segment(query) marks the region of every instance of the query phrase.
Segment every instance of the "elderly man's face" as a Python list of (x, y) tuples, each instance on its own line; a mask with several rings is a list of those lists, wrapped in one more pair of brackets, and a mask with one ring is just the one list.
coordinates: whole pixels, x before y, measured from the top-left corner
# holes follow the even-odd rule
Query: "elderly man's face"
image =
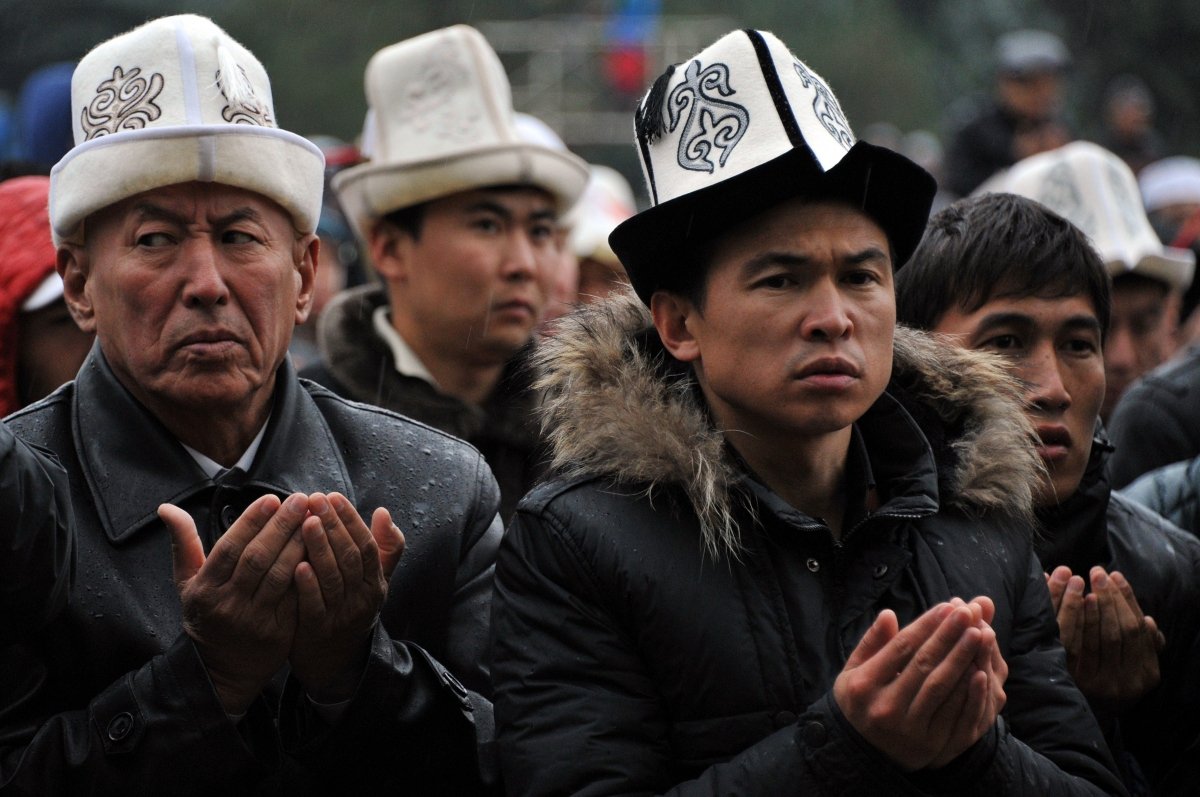
[(99, 211), (86, 221), (86, 245), (66, 248), (59, 253), (68, 302), (82, 328), (95, 330), (105, 356), (122, 383), (154, 412), (206, 407), (231, 409), (261, 403), (271, 396), (274, 374), (286, 353), (294, 325), (308, 317), (318, 245), (314, 236), (298, 236), (287, 213), (272, 201), (249, 191), (212, 183), (184, 183), (146, 192)]

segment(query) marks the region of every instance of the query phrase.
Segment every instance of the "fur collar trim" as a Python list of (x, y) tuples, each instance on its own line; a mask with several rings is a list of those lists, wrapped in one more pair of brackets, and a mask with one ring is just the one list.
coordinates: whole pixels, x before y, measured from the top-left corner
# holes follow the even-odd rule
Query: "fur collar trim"
[[(740, 542), (732, 506), (740, 471), (696, 398), (690, 373), (673, 371), (670, 363), (638, 339), (653, 325), (647, 308), (632, 293), (583, 307), (558, 322), (557, 334), (541, 343), (532, 359), (543, 401), (538, 413), (552, 455), (552, 467), (567, 477), (606, 476), (618, 484), (652, 490), (657, 486), (676, 485), (684, 491), (701, 523), (706, 548), (714, 555), (739, 552)], [(975, 515), (994, 512), (1026, 522), (1032, 521), (1032, 495), (1043, 468), (1033, 444), (1035, 433), (1023, 411), (1020, 388), (999, 359), (988, 354), (961, 349), (925, 333), (897, 327), (892, 387), (921, 407), (922, 425), (939, 424), (943, 445), (934, 444), (942, 474), (942, 500)]]

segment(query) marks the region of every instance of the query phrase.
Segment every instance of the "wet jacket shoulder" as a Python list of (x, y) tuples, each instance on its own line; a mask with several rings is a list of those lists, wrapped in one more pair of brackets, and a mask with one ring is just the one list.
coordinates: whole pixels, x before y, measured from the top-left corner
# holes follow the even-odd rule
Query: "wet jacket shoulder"
[(333, 300), (321, 316), (317, 334), (322, 360), (301, 371), (301, 376), (314, 380), (344, 397), (392, 410), (470, 442), (482, 453), (494, 474), (501, 490), (501, 516), (507, 521), (515, 509), (516, 503), (541, 475), (539, 442), (533, 417), (534, 401), (529, 386), (524, 353), (513, 358), (504, 371), (497, 386), (482, 406), (475, 406), (448, 395), (422, 379), (398, 373), (391, 349), (374, 329), (374, 313), (387, 305), (386, 293), (379, 285), (366, 285), (346, 291)]
[(1161, 683), (1121, 717), (1122, 745), (1135, 757), (1157, 795), (1191, 795), (1200, 781), (1200, 654), (1200, 541), (1136, 502), (1117, 493), (1112, 495), (1107, 514), (1111, 569), (1122, 571), (1133, 588), (1142, 611), (1155, 619), (1167, 642), (1159, 658)]
[(1084, 577), (1094, 565), (1121, 572), (1129, 581), (1142, 612), (1154, 618), (1167, 641), (1159, 659), (1161, 682), (1137, 703), (1116, 714), (1102, 705), (1093, 707), (1125, 769), (1132, 774), (1129, 781), (1147, 780), (1157, 794), (1189, 794), (1200, 777), (1200, 759), (1194, 754), (1200, 743), (1200, 678), (1196, 677), (1196, 663), (1200, 661), (1200, 541), (1158, 514), (1121, 493), (1112, 493), (1104, 470), (1111, 448), (1101, 432), (1093, 442), (1092, 454), (1078, 492), (1058, 507), (1038, 513), (1046, 531), (1038, 549), (1046, 571), (1063, 564)]
[(1195, 536), (1200, 537), (1200, 456), (1170, 464), (1145, 473), (1121, 490), (1121, 494), (1139, 503)]
[[(1081, 695), (1071, 685), (1027, 524), (1037, 463), (1009, 377), (985, 358), (944, 349), (923, 335), (898, 335), (894, 386), (856, 426), (852, 457), (888, 497), (835, 543), (825, 526), (789, 506), (736, 463), (700, 408), (687, 374), (653, 349), (644, 308), (628, 298), (582, 311), (565, 322), (542, 360), (548, 431), (560, 476), (528, 494), (501, 544), (493, 612), (493, 676), (501, 766), (507, 789), (518, 794), (916, 794), (934, 792), (1023, 794), (1120, 793), (1102, 737)], [(949, 768), (907, 776), (859, 738), (830, 696), (832, 681), (878, 611), (892, 607), (905, 624), (942, 599), (987, 593), (996, 600), (996, 632), (1010, 669), (1008, 706), (993, 730)], [(961, 373), (980, 369), (989, 377), (973, 384)]]
[(67, 601), (74, 565), (74, 540), (66, 472), (50, 452), (33, 447), (15, 436), (9, 427), (0, 423), (0, 517), (5, 517), (0, 548), (0, 645), (42, 625), (63, 609)]
[[(486, 695), (488, 672), (480, 663), (485, 646), (494, 553), (499, 537), (496, 487), (479, 454), (459, 440), (385, 411), (356, 405), (315, 385), (300, 382), (286, 363), (277, 375), (275, 406), (251, 470), (209, 479), (175, 440), (116, 380), (97, 346), (72, 384), (5, 421), (20, 435), (54, 452), (69, 473), (79, 563), (67, 610), (0, 651), (0, 670), (21, 675), (0, 683), (0, 784), (19, 793), (59, 794), (83, 791), (189, 794), (321, 792), (333, 780), (356, 788), (420, 786), (446, 778), (467, 794), (478, 786), (476, 718), (490, 726), (490, 703), (459, 683)], [(178, 598), (171, 577), (170, 535), (154, 513), (160, 502), (171, 501), (191, 513), (207, 549), (257, 496), (315, 490), (343, 492), (363, 515), (385, 505), (406, 535), (407, 549), (392, 578), (358, 692), (335, 729), (326, 726), (300, 691), (281, 674), (238, 724), (224, 714), (195, 648), (181, 629)], [(397, 758), (396, 749), (410, 752), (402, 767), (382, 768), (377, 761)]]
[(1109, 465), (1109, 474), (1113, 488), (1122, 489), (1140, 475), (1159, 467), (1195, 457), (1200, 451), (1200, 366), (1200, 346), (1192, 347), (1133, 384), (1121, 398), (1114, 410), (1108, 425), (1110, 436), (1115, 449)]

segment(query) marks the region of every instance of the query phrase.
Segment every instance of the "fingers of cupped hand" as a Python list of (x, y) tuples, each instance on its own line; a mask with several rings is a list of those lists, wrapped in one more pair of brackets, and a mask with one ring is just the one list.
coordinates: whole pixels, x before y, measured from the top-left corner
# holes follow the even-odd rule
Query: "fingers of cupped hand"
[[(272, 496), (265, 496), (252, 504), (217, 543), (213, 552), (233, 534), (238, 557), (230, 581), (240, 588), (253, 591), (264, 585), (276, 591), (290, 582), (291, 570), (303, 555), (303, 546), (297, 532), (307, 513), (307, 498), (302, 494), (293, 494), (280, 504), (275, 501), (276, 508), (272, 511)], [(281, 570), (286, 570), (287, 579), (282, 581)], [(242, 536), (249, 536), (248, 540), (242, 542)]]

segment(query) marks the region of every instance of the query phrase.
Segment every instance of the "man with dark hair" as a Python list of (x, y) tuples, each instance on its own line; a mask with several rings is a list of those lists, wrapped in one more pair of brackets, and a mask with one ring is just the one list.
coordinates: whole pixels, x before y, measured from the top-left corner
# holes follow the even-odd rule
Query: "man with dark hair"
[(1165, 361), (1174, 352), (1181, 297), (1192, 281), (1196, 259), (1191, 251), (1162, 245), (1143, 207), (1136, 178), (1126, 163), (1114, 154), (1090, 142), (1079, 141), (1024, 159), (988, 182), (979, 190), (1012, 193), (1038, 201), (1079, 228), (1091, 241), (1112, 278), (1111, 309), (1104, 349), (1106, 394), (1099, 414), (1106, 422), (1120, 398), (1132, 383)]
[[(354, 289), (331, 303), (317, 330), (322, 362), (301, 372), (345, 397), (396, 411), (470, 442), (481, 451), (500, 484), (504, 520), (540, 472), (538, 441), (522, 356), (546, 310), (561, 259), (557, 219), (585, 189), (587, 164), (553, 142), (526, 139), (515, 121), (507, 79), (499, 60), (481, 34), (466, 25), (456, 25), (394, 44), (376, 53), (367, 67), (366, 82), (372, 120), (364, 147), (370, 160), (337, 174), (332, 183), (382, 282)], [(432, 80), (424, 96), (412, 88)]]
[(569, 315), (538, 353), (546, 423), (560, 476), (526, 496), (501, 545), (493, 617), (493, 678), (502, 773), (510, 793), (525, 795), (646, 793), (772, 795), (787, 793), (908, 793), (1077, 794), (1122, 791), (1095, 720), (1065, 672), (1048, 595), (1026, 526), (1037, 466), (1014, 383), (988, 359), (894, 329), (893, 276), (921, 237), (936, 185), (927, 173), (894, 152), (856, 141), (828, 86), (769, 32), (735, 31), (660, 77), (637, 110), (637, 141), (655, 206), (622, 223), (610, 238), (637, 292)]
[(1025, 386), (1026, 411), (1037, 432), (1045, 473), (1035, 500), (1042, 533), (1036, 544), (1048, 581), (1071, 671), (1102, 724), (1133, 792), (1148, 778), (1157, 794), (1184, 794), (1194, 787), (1198, 763), (1192, 747), (1200, 738), (1200, 684), (1194, 676), (1200, 650), (1200, 543), (1155, 514), (1111, 491), (1104, 470), (1110, 448), (1096, 422), (1104, 390), (1103, 348), (1110, 312), (1109, 285), (1104, 264), (1081, 230), (1037, 202), (1003, 192), (960, 201), (934, 216), (918, 249), (896, 283), (899, 322), (946, 335), (963, 347), (1002, 355)]

